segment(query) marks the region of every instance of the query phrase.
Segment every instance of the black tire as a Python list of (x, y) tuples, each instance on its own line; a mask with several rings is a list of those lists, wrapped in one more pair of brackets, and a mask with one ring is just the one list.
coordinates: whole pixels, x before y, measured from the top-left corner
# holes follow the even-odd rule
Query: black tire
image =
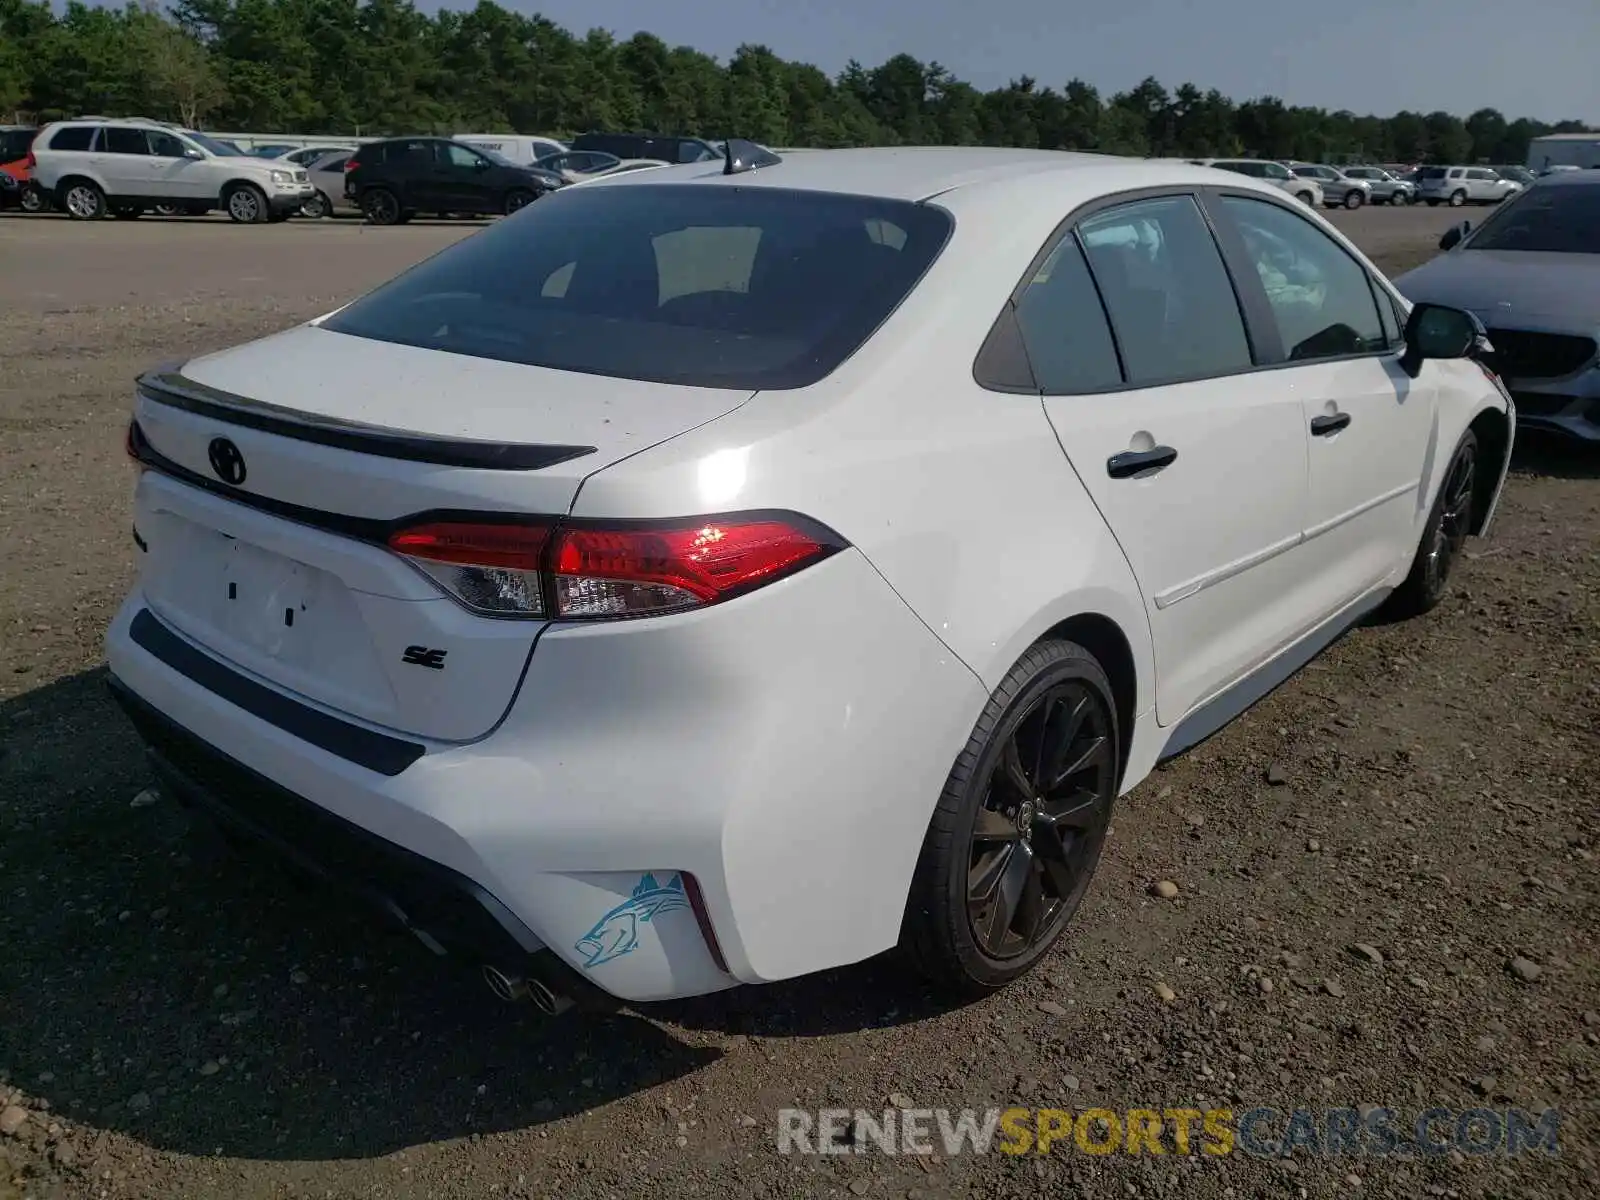
[(1448, 463), (1439, 492), (1426, 522), (1410, 572), (1385, 604), (1385, 615), (1397, 619), (1419, 616), (1435, 607), (1446, 593), (1450, 575), (1472, 523), (1476, 493), (1479, 446), (1475, 433), (1469, 429), (1464, 433)]
[(1451, 193), (1448, 204), (1452, 207), (1462, 207), (1466, 202), (1467, 197), (1465, 191), (1459, 189)]
[(537, 194), (530, 189), (514, 188), (506, 194), (504, 205), (504, 215), (509, 216), (514, 214), (533, 202), (537, 199)]
[(1306, 191), (1296, 193), (1296, 198), (1309, 207), (1315, 207), (1315, 202), (1313, 193)]
[(1397, 192), (1390, 198), (1389, 203), (1393, 206), (1406, 207), (1410, 202), (1410, 198), (1408, 194), (1404, 192)]
[(1437, 207), (1441, 203), (1437, 199), (1433, 199), (1429, 198), (1426, 202), (1430, 207)]
[(105, 218), (110, 210), (104, 191), (92, 181), (81, 179), (71, 179), (61, 185), (59, 206), (74, 220), (100, 220)]
[[(971, 996), (993, 992), (1031, 969), (1056, 943), (1081, 901), (1103, 847), (1121, 772), (1118, 720), (1113, 690), (1100, 664), (1081, 646), (1062, 639), (1035, 644), (1016, 664), (994, 692), (949, 775), (925, 837), (903, 919), (901, 948), (926, 977), (956, 994)], [(1059, 772), (1055, 787), (1038, 787), (1036, 780)], [(1015, 896), (1006, 907), (1002, 889), (1009, 884)]]
[(163, 203), (154, 205), (152, 210), (155, 215), (168, 218), (186, 215), (188, 211), (183, 205), (175, 203)]
[(35, 184), (28, 182), (23, 186), (19, 200), (22, 211), (32, 214), (42, 213), (53, 207), (47, 194)]
[(222, 196), (222, 206), (234, 223), (265, 223), (270, 217), (271, 213), (265, 193), (259, 188), (251, 184), (240, 183), (230, 186)]
[(1343, 206), (1348, 210), (1359, 209), (1365, 202), (1365, 194), (1358, 189), (1353, 189), (1345, 194), (1343, 201)]
[(400, 224), (404, 222), (405, 216), (395, 195), (391, 190), (381, 187), (374, 187), (366, 190), (360, 195), (361, 208), (369, 223), (380, 226)]
[(331, 216), (333, 209), (331, 201), (325, 193), (319, 190), (300, 208), (300, 215), (312, 219), (321, 219)]
[(117, 206), (112, 209), (112, 215), (115, 219), (124, 220), (130, 220), (140, 218), (146, 210), (140, 206)]

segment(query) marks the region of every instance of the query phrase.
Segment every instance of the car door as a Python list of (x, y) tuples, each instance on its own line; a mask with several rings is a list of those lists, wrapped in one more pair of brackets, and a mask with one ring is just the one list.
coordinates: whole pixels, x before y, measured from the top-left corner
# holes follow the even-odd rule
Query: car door
[(152, 171), (145, 131), (140, 127), (113, 126), (102, 128), (97, 157), (107, 193), (113, 198), (126, 197), (135, 198), (148, 196), (153, 186)]
[(1155, 654), (1158, 721), (1169, 725), (1255, 667), (1305, 624), (1295, 553), (1303, 524), (1307, 491), (1305, 437), (1298, 399), (1258, 375), (1234, 289), (1194, 194), (1182, 192), (1124, 200), (1086, 215), (1060, 241), (1017, 300), (1023, 336), (1043, 391), (1046, 413), (1072, 466), (1128, 558), (1145, 603)]
[(1423, 379), (1413, 380), (1399, 367), (1399, 322), (1393, 299), (1350, 252), (1309, 216), (1269, 197), (1223, 191), (1208, 200), (1231, 257), (1243, 257), (1234, 274), (1262, 292), (1272, 325), (1259, 344), (1270, 349), (1279, 367), (1262, 375), (1299, 403), (1309, 455), (1309, 497), (1303, 562), (1315, 574), (1318, 616), (1327, 617), (1377, 586), (1414, 552), (1424, 498), (1422, 482), (1434, 425), (1435, 389)]
[(436, 165), (435, 172), (445, 211), (483, 213), (501, 211), (494, 194), (505, 183), (510, 171), (471, 147), (461, 143), (442, 141), (436, 144)]
[(154, 194), (165, 200), (196, 199), (216, 200), (220, 184), (213, 182), (209, 159), (188, 157), (186, 144), (173, 134), (158, 130), (148, 130), (144, 132), (149, 152), (148, 162)]

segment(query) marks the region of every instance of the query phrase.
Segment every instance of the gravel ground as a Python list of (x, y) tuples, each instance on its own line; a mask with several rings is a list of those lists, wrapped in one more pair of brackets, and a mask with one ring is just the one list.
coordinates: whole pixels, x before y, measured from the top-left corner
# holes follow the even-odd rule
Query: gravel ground
[[(1041, 969), (997, 998), (941, 1010), (892, 961), (614, 1018), (559, 1019), (495, 1005), (476, 980), (259, 866), (202, 855), (167, 801), (154, 800), (134, 737), (104, 695), (100, 636), (133, 573), (122, 440), (132, 375), (152, 362), (220, 347), (316, 314), (471, 230), (468, 225), (234, 227), (218, 221), (103, 223), (0, 218), (0, 645), (0, 1200), (18, 1196), (434, 1197), (789, 1196), (1596, 1196), (1600, 1053), (1596, 886), (1600, 701), (1600, 458), (1535, 444), (1521, 452), (1493, 541), (1473, 544), (1448, 601), (1422, 621), (1360, 629), (1233, 727), (1157, 773), (1123, 802), (1098, 878), (1067, 941)], [(1560, 1108), (1562, 1153), (1369, 1159), (1138, 1156), (780, 1156), (774, 1147), (778, 1108), (881, 1107), (892, 1097), (921, 1106), (1216, 1107)], [(1424, 260), (1454, 212), (1378, 209), (1333, 215), (1390, 271)]]

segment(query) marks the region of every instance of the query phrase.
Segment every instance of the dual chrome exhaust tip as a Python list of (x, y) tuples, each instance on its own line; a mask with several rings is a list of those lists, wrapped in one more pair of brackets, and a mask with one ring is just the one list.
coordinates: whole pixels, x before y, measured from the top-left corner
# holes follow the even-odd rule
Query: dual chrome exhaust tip
[(575, 1006), (572, 997), (556, 990), (537, 976), (527, 976), (502, 970), (492, 964), (485, 964), (481, 969), (482, 976), (489, 989), (501, 1000), (508, 1003), (532, 1002), (539, 1010), (550, 1016), (561, 1015)]

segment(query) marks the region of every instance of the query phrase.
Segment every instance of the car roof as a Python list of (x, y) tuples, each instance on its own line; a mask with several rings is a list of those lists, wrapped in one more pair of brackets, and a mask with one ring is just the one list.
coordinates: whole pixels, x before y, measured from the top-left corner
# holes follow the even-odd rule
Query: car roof
[[(1078, 152), (977, 147), (876, 147), (814, 151), (785, 157), (777, 164), (725, 177), (721, 161), (694, 163), (600, 177), (593, 183), (606, 186), (659, 186), (665, 183), (715, 183), (726, 178), (731, 185), (843, 193), (917, 202), (961, 188), (968, 192), (994, 187), (1048, 190), (1068, 183), (1078, 191), (1108, 193), (1173, 183), (1199, 185), (1220, 183), (1222, 171), (1183, 162), (1120, 157)], [(1247, 186), (1248, 181), (1230, 175), (1226, 182), (1229, 187)]]

